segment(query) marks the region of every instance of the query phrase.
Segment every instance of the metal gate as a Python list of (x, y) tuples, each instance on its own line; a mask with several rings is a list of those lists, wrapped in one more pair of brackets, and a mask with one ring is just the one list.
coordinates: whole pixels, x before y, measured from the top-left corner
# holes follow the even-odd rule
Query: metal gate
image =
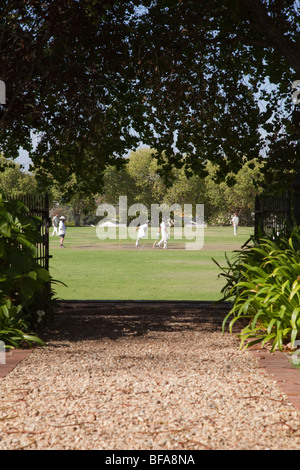
[(291, 197), (288, 192), (284, 194), (275, 196), (256, 196), (255, 205), (255, 237), (257, 238), (261, 236), (276, 237), (285, 230), (288, 226), (292, 224)]
[(7, 199), (14, 200), (19, 200), (25, 204), (29, 210), (29, 214), (35, 215), (41, 218), (42, 222), (40, 226), (40, 232), (42, 237), (42, 241), (36, 245), (37, 250), (37, 254), (36, 259), (41, 266), (49, 271), (49, 260), (52, 256), (49, 255), (49, 229), (51, 222), (49, 214), (49, 198), (47, 193), (42, 195), (24, 195), (13, 197), (15, 196), (8, 196)]
[(300, 226), (300, 170), (299, 170), (291, 186), (289, 192), (288, 190), (279, 194), (264, 195), (256, 196), (255, 205), (255, 237), (266, 236), (274, 237), (290, 230), (295, 226)]

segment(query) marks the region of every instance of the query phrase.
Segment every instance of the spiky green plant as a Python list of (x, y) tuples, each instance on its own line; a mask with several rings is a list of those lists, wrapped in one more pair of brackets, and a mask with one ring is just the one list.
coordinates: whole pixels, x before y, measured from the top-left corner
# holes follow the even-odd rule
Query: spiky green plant
[(263, 347), (266, 343), (271, 343), (271, 352), (277, 349), (282, 350), (285, 343), (289, 342), (293, 344), (300, 334), (300, 234), (299, 229), (295, 228), (289, 237), (282, 237), (277, 240), (272, 240), (265, 238), (253, 242), (252, 246), (248, 245), (245, 249), (236, 252), (236, 257), (221, 274), (226, 277), (227, 283), (223, 289), (224, 299), (232, 299), (233, 305), (223, 324), (223, 332), (229, 319), (229, 330), (232, 331), (234, 324), (239, 320), (247, 320), (247, 324), (241, 331), (241, 349), (260, 342)]

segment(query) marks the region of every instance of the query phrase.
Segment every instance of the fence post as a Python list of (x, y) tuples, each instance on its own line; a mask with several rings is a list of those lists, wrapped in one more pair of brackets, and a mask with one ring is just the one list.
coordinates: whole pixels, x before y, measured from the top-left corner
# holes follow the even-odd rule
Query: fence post
[(5, 343), (2, 341), (0, 341), (0, 364), (6, 364), (6, 352)]
[(286, 208), (287, 220), (288, 226), (293, 226), (292, 208), (292, 200), (291, 191), (288, 191), (286, 195)]
[(300, 226), (300, 170), (299, 170), (294, 180), (293, 187), (293, 202), (294, 216), (295, 222), (297, 226)]
[(45, 195), (45, 206), (46, 214), (44, 219), (45, 231), (44, 245), (45, 247), (45, 268), (49, 271), (49, 224), (50, 224), (49, 219), (49, 197), (47, 192)]
[(258, 194), (256, 194), (255, 201), (255, 222), (254, 233), (255, 239), (258, 239), (259, 230), (260, 222), (259, 209), (260, 211), (260, 200)]

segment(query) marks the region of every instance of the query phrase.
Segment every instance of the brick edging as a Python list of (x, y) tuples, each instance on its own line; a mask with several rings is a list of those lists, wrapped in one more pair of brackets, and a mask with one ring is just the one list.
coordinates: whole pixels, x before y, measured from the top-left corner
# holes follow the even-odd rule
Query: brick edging
[(273, 377), (276, 382), (279, 389), (284, 393), (295, 408), (300, 412), (300, 370), (292, 366), (291, 361), (286, 353), (279, 351), (272, 353), (266, 350), (265, 350), (252, 347), (248, 349), (252, 356), (258, 360), (260, 368), (264, 369), (269, 375)]
[(5, 364), (0, 363), (0, 379), (3, 378), (10, 372), (34, 350), (32, 349), (13, 349), (15, 350), (10, 350), (6, 351), (5, 358)]

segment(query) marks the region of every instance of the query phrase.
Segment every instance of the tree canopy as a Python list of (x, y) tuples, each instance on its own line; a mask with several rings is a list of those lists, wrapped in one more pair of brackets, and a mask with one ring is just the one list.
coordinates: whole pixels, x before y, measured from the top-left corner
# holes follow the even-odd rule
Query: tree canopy
[[(174, 167), (181, 168), (184, 155), (186, 174), (207, 175), (207, 161), (217, 165), (216, 180), (230, 182), (244, 162), (265, 158), (266, 178), (288, 176), (299, 169), (299, 104), (292, 103), (292, 84), (300, 79), (299, 4), (291, 0), (144, 0), (105, 1), (95, 0), (43, 0), (5, 0), (0, 7), (0, 50), (1, 54), (0, 77), (6, 84), (6, 105), (2, 105), (0, 124), (1, 137), (0, 148), (8, 158), (16, 158), (20, 146), (29, 151), (37, 178), (46, 185), (51, 177), (63, 186), (75, 174), (76, 190), (85, 193), (99, 193), (105, 168), (111, 164), (121, 167), (126, 154), (141, 142), (156, 150), (154, 157), (158, 159), (162, 174), (168, 177)], [(35, 148), (32, 143), (32, 132), (37, 136), (38, 143)]]
[(39, 189), (38, 184), (34, 175), (25, 172), (21, 170), (20, 165), (12, 161), (7, 161), (4, 156), (0, 155), (0, 164), (6, 169), (2, 172), (0, 172), (0, 193), (6, 196), (10, 196), (17, 197), (22, 196), (26, 194), (39, 194)]
[(153, 149), (140, 148), (136, 152), (131, 152), (122, 171), (118, 171), (114, 166), (107, 167), (104, 173), (104, 182), (101, 194), (97, 195), (96, 200), (98, 204), (106, 203), (118, 206), (120, 196), (127, 195), (127, 206), (137, 203), (142, 203), (147, 207), (150, 217), (151, 204), (166, 205), (171, 206), (176, 203), (180, 205), (183, 209), (185, 204), (192, 205), (193, 216), (195, 214), (196, 204), (204, 204), (204, 216), (207, 223), (220, 225), (229, 223), (234, 212), (238, 212), (242, 225), (253, 225), (254, 219), (254, 213), (255, 195), (261, 192), (261, 165), (256, 159), (251, 166), (246, 162), (236, 174), (237, 183), (230, 187), (224, 182), (218, 185), (215, 181), (216, 166), (209, 161), (206, 166), (207, 177), (202, 178), (197, 174), (187, 177), (184, 166), (180, 168), (172, 168), (172, 183), (167, 187), (160, 176), (160, 167), (152, 157)]
[[(0, 35), (1, 67), (0, 77), (6, 84), (6, 106), (3, 106), (0, 126), (2, 149), (6, 157), (16, 157), (20, 146), (29, 151), (37, 177), (43, 182), (53, 178), (63, 184), (72, 175), (76, 175), (77, 190), (94, 192), (98, 189), (100, 176), (108, 161), (120, 159), (134, 145), (134, 138), (128, 133), (129, 116), (126, 112), (126, 103), (132, 99), (127, 86), (129, 57), (128, 50), (129, 26), (126, 20), (133, 8), (132, 2), (82, 0), (78, 1), (59, 0), (55, 1), (17, 0), (7, 0), (0, 5), (1, 25)], [(37, 146), (33, 149), (32, 132), (37, 136)]]

